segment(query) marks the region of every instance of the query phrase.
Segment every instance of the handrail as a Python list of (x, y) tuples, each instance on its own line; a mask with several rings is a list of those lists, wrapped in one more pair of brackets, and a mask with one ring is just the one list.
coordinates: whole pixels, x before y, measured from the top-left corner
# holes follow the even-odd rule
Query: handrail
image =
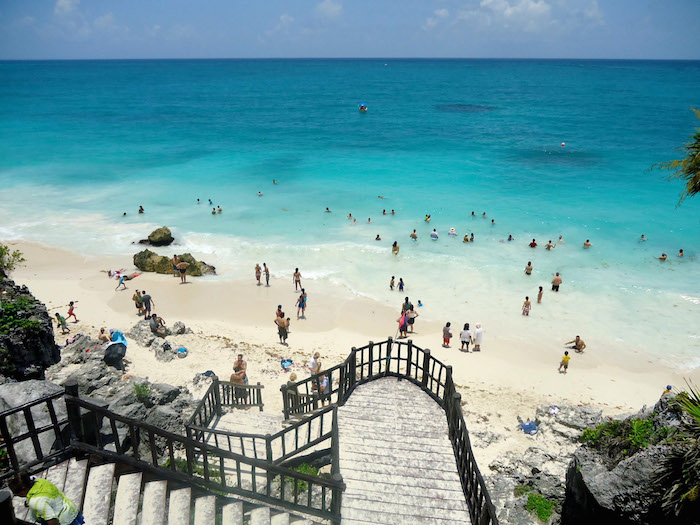
[[(435, 400), (444, 411), (448, 425), (448, 433), (453, 447), (457, 469), (472, 523), (483, 525), (499, 525), (496, 511), (475, 460), (461, 406), (461, 395), (457, 392), (452, 375), (452, 367), (443, 363), (431, 355), (430, 350), (414, 346), (411, 340), (399, 342), (389, 338), (378, 343), (371, 342), (360, 348), (353, 348), (344, 362), (320, 373), (293, 384), (281, 386), (285, 419), (293, 415), (310, 413), (316, 408), (319, 399), (324, 398), (339, 406), (344, 404), (357, 386), (373, 380), (389, 376), (410, 381), (418, 386)], [(328, 374), (331, 387), (329, 392), (314, 395), (314, 384), (318, 385), (323, 374)], [(337, 385), (330, 379), (334, 374), (338, 377)], [(338, 441), (332, 439), (332, 445)]]
[[(340, 518), (339, 502), (345, 486), (341, 479), (326, 479), (297, 472), (270, 462), (244, 456), (164, 430), (144, 422), (120, 415), (98, 405), (74, 396), (66, 395), (66, 404), (70, 408), (69, 415), (85, 411), (87, 417), (93, 419), (92, 431), (94, 444), (76, 438), (73, 444), (78, 449), (157, 473), (163, 476), (195, 484), (208, 489), (246, 496), (337, 522)], [(83, 417), (71, 422), (79, 436), (85, 436), (86, 430), (82, 425)], [(159, 448), (167, 453), (168, 460), (164, 465), (159, 462)], [(111, 435), (103, 436), (101, 429), (108, 426), (112, 431)], [(186, 472), (178, 471), (178, 464), (183, 465)], [(184, 459), (176, 455), (176, 451), (185, 454)], [(103, 417), (108, 420), (102, 425)]]

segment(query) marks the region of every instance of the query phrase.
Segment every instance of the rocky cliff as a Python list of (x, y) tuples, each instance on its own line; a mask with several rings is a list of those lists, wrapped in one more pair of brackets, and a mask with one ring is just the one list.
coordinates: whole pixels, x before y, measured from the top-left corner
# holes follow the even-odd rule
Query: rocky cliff
[(52, 321), (44, 305), (35, 298), (25, 286), (19, 287), (10, 279), (0, 280), (0, 374), (19, 380), (42, 378), (46, 368), (60, 361), (60, 351), (54, 340)]

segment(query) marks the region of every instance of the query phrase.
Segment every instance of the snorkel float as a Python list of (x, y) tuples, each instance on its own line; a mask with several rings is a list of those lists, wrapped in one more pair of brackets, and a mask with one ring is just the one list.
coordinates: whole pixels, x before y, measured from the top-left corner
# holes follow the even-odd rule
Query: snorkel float
[(363, 103), (359, 105), (359, 110), (362, 114), (363, 113), (367, 112), (367, 108), (368, 109), (366, 104)]

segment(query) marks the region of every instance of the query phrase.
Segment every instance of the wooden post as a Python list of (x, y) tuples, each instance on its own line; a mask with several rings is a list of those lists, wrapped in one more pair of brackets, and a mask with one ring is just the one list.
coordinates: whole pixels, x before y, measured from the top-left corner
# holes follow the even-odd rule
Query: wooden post
[(287, 393), (288, 388), (286, 384), (280, 387), (283, 399), (283, 406), (284, 420), (288, 420), (290, 416), (288, 392)]
[(423, 387), (427, 388), (430, 363), (430, 357), (431, 357), (429, 349), (425, 349), (424, 352), (423, 365), (422, 378), (421, 382)]
[[(259, 411), (263, 411), (262, 395), (261, 388), (257, 388), (254, 394), (257, 398), (257, 403), (259, 406)], [(257, 386), (260, 387), (262, 383), (258, 382), (257, 381)]]
[(0, 522), (7, 525), (13, 525), (17, 523), (14, 513), (13, 505), (12, 500), (12, 494), (8, 489), (0, 490)]
[(387, 340), (387, 346), (385, 362), (385, 376), (388, 375), (390, 367), (391, 360), (391, 356), (393, 340), (390, 336)]
[(220, 388), (220, 383), (216, 375), (213, 381), (214, 391), (215, 402), (216, 404), (215, 411), (218, 417), (221, 417), (222, 413), (221, 399)]
[(369, 369), (367, 378), (370, 380), (373, 374), (373, 351), (374, 343), (370, 340), (368, 345), (369, 355)]
[[(66, 400), (67, 415), (69, 422), (69, 426), (71, 429), (71, 437), (75, 437), (76, 441), (84, 441), (82, 421), (80, 407), (72, 404), (69, 400)], [(74, 379), (70, 379), (64, 384), (66, 395), (78, 398), (79, 396), (78, 382)]]
[(451, 397), (452, 392), (454, 392), (454, 384), (452, 378), (452, 366), (450, 365), (445, 366), (446, 371), (445, 384), (443, 395), (443, 399), (445, 404), (445, 409), (447, 410), (452, 400)]
[(407, 342), (407, 358), (406, 373), (406, 377), (410, 378), (411, 376), (412, 359), (413, 349), (413, 343), (411, 339), (410, 338)]
[(349, 384), (351, 388), (355, 385), (356, 381), (356, 365), (357, 367), (356, 358), (356, 354), (357, 352), (356, 347), (352, 347), (350, 356), (349, 360), (350, 364), (350, 368), (349, 372), (350, 372)]
[[(265, 435), (266, 455), (266, 460), (269, 466), (273, 463), (271, 437), (270, 433)], [(271, 493), (272, 477), (268, 467), (265, 471), (266, 477), (266, 489), (268, 495)], [(253, 470), (253, 476), (255, 475)], [(281, 438), (284, 439), (284, 436)], [(281, 482), (284, 483), (284, 481)]]
[[(340, 515), (342, 503), (342, 496), (343, 490), (338, 488), (333, 488), (331, 495), (331, 508), (332, 520), (334, 524), (340, 524)], [(343, 479), (340, 473), (336, 473), (331, 476), (332, 481), (341, 482), (344, 480)]]
[[(339, 383), (337, 395), (337, 404), (340, 405), (344, 404), (345, 391), (346, 369), (345, 364), (339, 368)], [(332, 383), (330, 383), (330, 377), (329, 380), (329, 386), (332, 391)], [(329, 398), (329, 403), (332, 402)]]

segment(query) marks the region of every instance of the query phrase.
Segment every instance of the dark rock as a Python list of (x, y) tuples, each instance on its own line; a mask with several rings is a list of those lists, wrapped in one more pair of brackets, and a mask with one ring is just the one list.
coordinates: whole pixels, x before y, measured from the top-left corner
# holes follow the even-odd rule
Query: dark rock
[[(38, 380), (27, 380), (27, 381), (7, 383), (0, 385), (0, 413), (7, 410), (55, 393), (64, 391), (62, 387), (48, 381)], [(37, 456), (31, 440), (25, 439), (15, 444), (14, 448), (20, 464), (35, 460)], [(25, 433), (28, 429), (24, 412), (19, 412), (7, 417), (6, 421), (10, 435), (15, 436)], [(51, 424), (51, 418), (46, 404), (43, 403), (31, 408), (31, 412), (35, 428), (44, 427)], [(38, 435), (42, 453), (46, 456), (56, 444), (56, 436), (54, 432), (43, 432)], [(62, 398), (58, 398), (53, 402), (58, 420), (64, 419), (66, 415), (66, 406)]]
[[(147, 249), (134, 255), (133, 261), (135, 266), (143, 271), (164, 274), (170, 274), (173, 270), (171, 257), (161, 256)], [(214, 267), (202, 261), (197, 261), (189, 252), (178, 256), (181, 262), (185, 262), (189, 263), (187, 270), (187, 276), (200, 276), (209, 274), (216, 275), (215, 267)]]
[(164, 226), (153, 231), (148, 237), (147, 241), (150, 245), (157, 246), (166, 246), (171, 244), (174, 240), (172, 236), (171, 232), (169, 228)]
[(170, 343), (166, 341), (161, 344), (157, 339), (151, 346), (154, 351), (156, 358), (160, 361), (167, 362), (171, 361), (177, 357), (177, 352)]
[(162, 405), (170, 403), (176, 399), (180, 394), (181, 392), (180, 388), (167, 384), (161, 383), (151, 384), (151, 397), (154, 403), (158, 405)]
[(34, 298), (26, 286), (18, 287), (10, 279), (2, 279), (0, 283), (0, 339), (0, 374), (20, 380), (43, 378), (45, 369), (61, 360), (59, 347), (55, 344), (52, 320), (43, 304)]

